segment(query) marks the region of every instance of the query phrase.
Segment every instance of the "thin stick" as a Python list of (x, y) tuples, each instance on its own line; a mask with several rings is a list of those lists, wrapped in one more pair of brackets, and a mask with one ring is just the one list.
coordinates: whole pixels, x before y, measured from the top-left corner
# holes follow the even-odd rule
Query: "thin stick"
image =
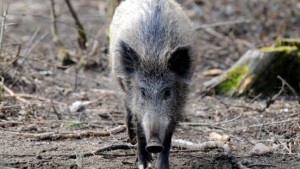
[(285, 80), (280, 76), (277, 76), (277, 78), (281, 80), (283, 84), (285, 84), (296, 97), (298, 101), (299, 105), (300, 103), (300, 97), (299, 96), (293, 87)]
[(238, 116), (232, 119), (223, 121), (218, 123), (211, 124), (207, 123), (179, 123), (182, 125), (195, 126), (193, 127), (200, 126), (214, 126), (218, 125), (232, 122), (240, 118), (242, 114), (241, 112)]
[(58, 35), (57, 20), (57, 16), (55, 8), (55, 1), (53, 0), (49, 1), (51, 2), (51, 16), (52, 20), (51, 31), (53, 39), (53, 42), (57, 45), (62, 46), (62, 43)]
[(194, 29), (197, 31), (201, 29), (214, 27), (223, 26), (238, 24), (245, 23), (250, 23), (253, 21), (251, 20), (239, 20), (235, 21), (227, 21), (221, 22), (210, 24), (206, 24), (195, 27)]
[[(123, 150), (136, 149), (136, 146), (135, 145), (125, 144), (117, 144), (115, 145), (111, 145), (103, 147), (93, 152), (84, 153), (83, 156), (83, 157), (87, 157), (97, 155), (103, 155), (103, 152), (107, 151), (120, 150), (120, 149)], [(76, 158), (76, 154), (74, 154), (69, 156), (70, 159), (74, 159)]]
[(24, 53), (25, 54), (22, 54), (24, 57), (23, 61), (24, 60), (27, 58), (29, 51), (30, 48), (29, 48), (36, 38), (39, 32), (40, 28), (38, 27), (37, 27), (30, 39), (27, 43), (28, 48), (27, 49)]
[[(2, 53), (3, 38), (4, 33), (5, 29), (5, 25), (7, 13), (9, 8), (9, 4), (8, 3), (6, 11), (2, 14), (1, 31), (0, 29), (0, 57)], [(3, 7), (3, 0), (2, 1), (2, 9)], [(3, 13), (3, 10), (2, 11)]]
[(37, 96), (29, 94), (16, 94), (14, 95), (22, 98), (28, 98), (35, 99), (48, 102), (49, 103), (53, 103), (57, 104), (64, 105), (66, 106), (67, 104), (60, 101), (57, 101), (50, 99), (39, 96)]
[(258, 112), (264, 112), (268, 107), (269, 109), (270, 105), (274, 103), (276, 99), (280, 96), (283, 91), (284, 91), (285, 84), (282, 80), (282, 86), (279, 92), (272, 97), (266, 101), (266, 106), (261, 110)]
[(33, 50), (34, 49), (46, 38), (49, 33), (48, 32), (44, 34), (36, 41), (36, 43), (31, 46), (23, 56), (24, 59), (23, 59), (22, 63), (25, 61)]
[(72, 5), (69, 0), (65, 0), (66, 3), (73, 18), (75, 22), (76, 27), (77, 25), (78, 37), (78, 43), (80, 48), (84, 50), (88, 49), (87, 48), (86, 43), (87, 45), (87, 39), (86, 35), (85, 30), (76, 13), (72, 6)]
[(110, 129), (111, 130), (93, 131), (73, 131), (75, 132), (68, 131), (59, 133), (53, 132), (41, 133), (37, 134), (27, 133), (15, 133), (18, 135), (31, 138), (34, 140), (52, 140), (71, 139), (79, 139), (87, 137), (102, 137), (109, 136), (112, 134), (116, 134), (125, 131), (125, 125), (123, 125)]
[(29, 104), (29, 101), (24, 99), (24, 98), (21, 97), (17, 95), (12, 91), (14, 90), (12, 90), (5, 85), (6, 84), (1, 84), (3, 88), (9, 95), (14, 97), (18, 100), (24, 103)]

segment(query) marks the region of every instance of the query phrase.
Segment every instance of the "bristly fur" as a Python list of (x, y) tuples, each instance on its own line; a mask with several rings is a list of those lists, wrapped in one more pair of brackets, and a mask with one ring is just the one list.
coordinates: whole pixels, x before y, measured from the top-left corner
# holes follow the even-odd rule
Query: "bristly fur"
[[(173, 0), (125, 0), (117, 9), (110, 28), (110, 40), (111, 38), (110, 50), (112, 70), (117, 76), (124, 76), (123, 70), (120, 70), (119, 61), (120, 52), (118, 52), (119, 40), (126, 42), (132, 49), (134, 49), (139, 56), (143, 67), (141, 70), (151, 72), (156, 69), (156, 72), (162, 72), (161, 68), (165, 68), (167, 65), (167, 61), (170, 56), (171, 51), (178, 47), (191, 44), (193, 40), (193, 31), (191, 22), (186, 16), (179, 5)], [(147, 68), (151, 68), (153, 70), (147, 70)]]

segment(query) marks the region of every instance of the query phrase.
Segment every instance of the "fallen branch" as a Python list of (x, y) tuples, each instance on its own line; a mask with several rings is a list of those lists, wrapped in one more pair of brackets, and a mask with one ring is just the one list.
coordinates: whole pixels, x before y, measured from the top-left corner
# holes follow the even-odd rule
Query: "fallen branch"
[(18, 100), (24, 103), (29, 104), (29, 101), (21, 97), (16, 94), (9, 88), (4, 84), (1, 84), (2, 88), (11, 96), (16, 98)]
[(16, 96), (24, 98), (28, 98), (44, 101), (50, 103), (61, 104), (59, 105), (64, 105), (66, 106), (67, 104), (60, 101), (57, 101), (50, 99), (39, 96), (37, 96), (29, 94), (15, 94), (15, 96)]
[[(120, 149), (122, 150), (135, 149), (136, 147), (135, 145), (127, 144), (118, 144), (114, 145), (111, 145), (103, 147), (93, 152), (89, 153), (84, 153), (83, 152), (82, 157), (87, 157), (97, 155), (103, 155), (103, 152), (107, 151), (120, 150)], [(75, 154), (69, 156), (70, 159), (74, 159), (78, 156)]]
[(95, 131), (77, 131), (71, 132), (71, 131), (59, 133), (54, 132), (40, 133), (36, 134), (28, 133), (18, 133), (18, 135), (31, 138), (34, 140), (51, 140), (70, 139), (80, 139), (86, 137), (101, 137), (110, 136), (110, 135), (119, 133), (125, 131), (126, 127), (123, 125), (115, 128), (113, 128), (109, 130)]
[[(220, 148), (222, 148), (223, 149), (225, 154), (230, 154), (231, 152), (231, 150), (228, 144), (223, 141), (209, 141), (199, 144), (180, 139), (172, 139), (172, 146), (175, 147), (184, 148), (194, 151), (205, 151), (209, 149)], [(123, 150), (136, 149), (136, 145), (126, 144), (117, 144), (115, 145), (111, 145), (103, 147), (93, 152), (89, 152), (81, 154), (82, 157), (86, 157), (98, 155), (110, 155), (114, 156), (114, 154), (106, 154), (102, 152), (108, 151), (119, 150)], [(73, 154), (69, 156), (69, 158), (74, 159), (78, 156), (77, 154)], [(127, 154), (122, 154), (121, 156), (130, 156), (133, 154), (129, 154), (125, 153)]]
[(195, 150), (195, 149), (203, 151), (205, 151), (209, 149), (219, 148), (223, 149), (225, 154), (230, 154), (231, 152), (231, 150), (228, 144), (229, 143), (227, 143), (223, 141), (209, 141), (201, 143), (195, 143), (188, 141), (180, 139), (173, 139), (172, 141), (172, 145), (175, 147), (190, 149)]
[(63, 105), (68, 105), (65, 103), (53, 100), (39, 96), (32, 95), (28, 94), (18, 94), (16, 93), (5, 85), (3, 84), (1, 84), (4, 90), (11, 96), (24, 103), (28, 104), (31, 102), (25, 99), (26, 98), (36, 99), (38, 100), (45, 101), (49, 103), (53, 103)]

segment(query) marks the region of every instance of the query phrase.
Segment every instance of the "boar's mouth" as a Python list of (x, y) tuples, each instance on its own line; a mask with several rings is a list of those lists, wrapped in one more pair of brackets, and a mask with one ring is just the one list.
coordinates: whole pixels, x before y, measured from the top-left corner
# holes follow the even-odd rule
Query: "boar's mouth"
[(146, 150), (150, 153), (158, 153), (162, 152), (164, 148), (160, 140), (156, 139), (152, 139), (147, 143)]

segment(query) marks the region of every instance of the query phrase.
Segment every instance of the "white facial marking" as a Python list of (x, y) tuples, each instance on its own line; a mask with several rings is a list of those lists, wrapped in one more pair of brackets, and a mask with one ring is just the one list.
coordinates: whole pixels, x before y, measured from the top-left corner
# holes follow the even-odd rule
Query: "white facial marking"
[(142, 125), (145, 133), (146, 138), (149, 138), (150, 134), (149, 130), (145, 130), (151, 127), (149, 126), (150, 124), (150, 119), (148, 118), (150, 118), (148, 113), (146, 114), (145, 114), (142, 121)]
[(139, 169), (145, 169), (143, 164), (140, 164), (139, 167)]

